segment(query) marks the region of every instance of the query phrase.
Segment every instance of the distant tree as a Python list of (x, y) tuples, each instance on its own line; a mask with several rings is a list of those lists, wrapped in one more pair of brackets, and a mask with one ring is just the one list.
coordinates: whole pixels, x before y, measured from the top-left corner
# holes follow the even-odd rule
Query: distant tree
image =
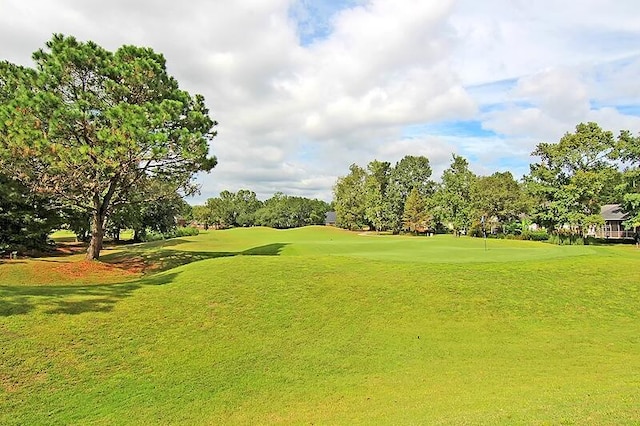
[(192, 216), (194, 221), (203, 226), (206, 230), (213, 224), (210, 219), (209, 211), (205, 205), (195, 205), (192, 209)]
[(280, 192), (277, 192), (270, 198), (265, 201), (260, 209), (256, 212), (255, 219), (257, 225), (281, 229), (290, 228), (294, 227), (290, 212), (287, 211), (287, 205), (286, 195)]
[(220, 226), (225, 227), (231, 227), (235, 225), (236, 221), (237, 213), (235, 203), (235, 194), (227, 190), (223, 190), (220, 194), (219, 201), (216, 206), (215, 210), (217, 214), (217, 222)]
[(410, 231), (415, 232), (432, 228), (432, 216), (429, 209), (426, 196), (420, 193), (419, 189), (414, 187), (409, 194), (405, 204), (402, 218), (404, 227)]
[(64, 211), (64, 224), (70, 230), (75, 233), (77, 241), (89, 242), (91, 238), (91, 215), (84, 210), (80, 209), (70, 208)]
[(315, 199), (308, 199), (308, 225), (325, 225), (326, 215), (331, 209), (331, 205), (323, 200)]
[(532, 154), (540, 157), (540, 162), (531, 165), (529, 175), (525, 177), (527, 191), (533, 196), (536, 202), (532, 210), (533, 221), (553, 231), (565, 225), (569, 226), (574, 233), (581, 234), (587, 226), (601, 222), (600, 213), (601, 204), (607, 199), (606, 189), (612, 187), (611, 180), (616, 178), (615, 168), (610, 160), (614, 147), (615, 141), (612, 133), (601, 129), (596, 123), (577, 124), (575, 133), (566, 133), (558, 143), (540, 143)]
[(466, 159), (453, 153), (451, 165), (443, 173), (440, 186), (435, 196), (435, 202), (438, 206), (437, 212), (438, 218), (443, 224), (451, 226), (455, 234), (458, 235), (464, 230), (468, 230), (472, 222), (472, 206), (471, 191), (476, 178), (474, 174), (469, 170), (469, 165)]
[(170, 186), (165, 186), (160, 182), (150, 182), (145, 185), (147, 187), (146, 191), (152, 193), (139, 192), (131, 196), (126, 204), (118, 204), (114, 209), (108, 219), (107, 233), (117, 242), (120, 238), (120, 231), (124, 229), (132, 229), (134, 233), (133, 240), (138, 241), (144, 241), (148, 230), (164, 234), (176, 228), (178, 221), (186, 212), (190, 212), (190, 207), (182, 197)]
[(389, 182), (391, 167), (389, 162), (383, 162), (376, 160), (372, 160), (367, 167), (368, 173), (365, 179), (364, 185), (365, 189), (365, 217), (374, 227), (376, 231), (389, 230), (392, 226), (392, 207), (386, 193)]
[(197, 171), (210, 171), (216, 164), (215, 158), (208, 158), (208, 142), (216, 134), (211, 130), (215, 124), (210, 118), (202, 96), (193, 96), (179, 88), (176, 80), (167, 74), (164, 57), (148, 48), (124, 46), (112, 53), (91, 42), (82, 43), (72, 37), (54, 35), (45, 48), (34, 53), (36, 69), (28, 69), (6, 62), (0, 63), (0, 92), (12, 92), (7, 102), (0, 103), (0, 166), (11, 176), (19, 180), (32, 191), (45, 194), (63, 205), (84, 211), (91, 216), (91, 239), (87, 253), (87, 259), (99, 258), (107, 218), (115, 206), (126, 202), (132, 193), (140, 190), (146, 179), (161, 180), (188, 194), (194, 190), (190, 180)]
[(302, 197), (294, 197), (278, 192), (272, 197), (264, 202), (262, 207), (256, 212), (255, 219), (258, 225), (282, 229), (313, 225), (324, 224), (325, 215), (329, 208), (329, 204), (320, 200), (313, 200)]
[(235, 215), (234, 225), (243, 227), (248, 226), (253, 226), (255, 223), (255, 214), (262, 206), (262, 202), (258, 200), (255, 192), (245, 189), (240, 189), (234, 196), (233, 202)]
[(343, 228), (350, 229), (361, 229), (368, 224), (365, 214), (366, 205), (365, 180), (367, 175), (365, 170), (356, 164), (352, 164), (349, 169), (350, 173), (343, 177), (338, 178), (337, 182), (333, 189), (334, 197), (333, 203), (336, 213), (336, 225)]
[(235, 194), (227, 190), (222, 191), (218, 197), (208, 199), (203, 209), (197, 211), (199, 221), (207, 226), (212, 225), (223, 228), (235, 226), (251, 226), (255, 224), (255, 214), (262, 206), (262, 202), (257, 199), (255, 192), (245, 189), (241, 189)]
[(484, 216), (486, 222), (494, 220), (500, 225), (516, 221), (524, 214), (528, 212), (530, 205), (529, 199), (525, 194), (520, 184), (515, 180), (510, 172), (497, 172), (489, 176), (479, 176), (474, 182), (471, 189), (471, 195), (473, 211), (473, 221), (479, 224)]
[(421, 156), (413, 156), (407, 155), (397, 162), (390, 172), (389, 178), (389, 182), (386, 189), (386, 197), (390, 206), (390, 221), (391, 228), (395, 231), (399, 231), (403, 223), (403, 216), (405, 209), (405, 204), (408, 200), (409, 194), (415, 189), (423, 198), (430, 197), (434, 191), (435, 184), (431, 179), (432, 172), (428, 158)]
[(170, 193), (161, 198), (157, 198), (152, 201), (143, 204), (141, 210), (143, 214), (141, 226), (137, 229), (134, 228), (134, 239), (143, 239), (147, 231), (152, 231), (163, 234), (167, 234), (178, 226), (178, 219), (187, 208), (187, 204), (179, 194), (175, 193)]
[(166, 234), (177, 227), (179, 218), (183, 216), (190, 208), (178, 192), (172, 190), (172, 186), (164, 187), (161, 183), (150, 184), (148, 190), (154, 193), (153, 197), (144, 193), (132, 194), (127, 204), (119, 204), (108, 218), (107, 225), (107, 231), (115, 240), (119, 240), (121, 230), (131, 228), (134, 232), (134, 241), (144, 241), (148, 231)]
[(206, 222), (210, 225), (215, 225), (216, 228), (227, 228), (232, 226), (232, 220), (229, 201), (226, 197), (216, 197), (207, 199), (205, 205), (206, 211), (208, 216)]
[(188, 203), (182, 199), (182, 207), (177, 216), (178, 226), (186, 226), (192, 222), (193, 222), (193, 206)]

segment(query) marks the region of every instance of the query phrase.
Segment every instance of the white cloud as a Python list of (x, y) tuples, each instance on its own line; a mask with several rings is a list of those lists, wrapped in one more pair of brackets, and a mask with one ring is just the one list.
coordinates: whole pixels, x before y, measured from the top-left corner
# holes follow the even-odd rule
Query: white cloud
[(458, 0), (451, 22), (460, 37), (454, 56), (456, 67), (466, 84), (475, 84), (530, 75), (551, 67), (562, 67), (603, 62), (626, 56), (631, 52), (637, 52), (640, 39), (637, 18), (640, 9), (636, 0), (620, 0), (613, 2), (605, 0), (566, 1), (562, 2), (547, 0), (530, 1), (520, 0), (515, 1), (489, 0), (479, 2), (472, 0)]
[(613, 108), (606, 107), (590, 111), (587, 121), (592, 121), (598, 123), (603, 129), (610, 130), (615, 134), (617, 134), (619, 130), (632, 129), (636, 134), (640, 133), (640, 117), (622, 114)]
[(483, 126), (502, 135), (529, 139), (531, 146), (541, 141), (552, 142), (557, 141), (564, 133), (572, 131), (577, 123), (592, 121), (599, 123), (603, 128), (617, 131), (623, 129), (640, 129), (640, 117), (621, 114), (616, 108), (595, 106), (591, 105), (599, 99), (589, 90), (594, 81), (579, 69), (570, 68), (547, 70), (540, 73), (522, 77), (506, 96), (508, 100), (501, 109), (491, 111), (483, 115)]
[(586, 87), (578, 76), (566, 70), (549, 70), (541, 73), (519, 79), (518, 85), (514, 91), (513, 96), (518, 99), (539, 105), (546, 113), (558, 120), (574, 122), (583, 118), (590, 108), (589, 99)]
[[(448, 165), (452, 151), (473, 159), (472, 169), (483, 172), (509, 164), (521, 171), (526, 167), (526, 156), (540, 140), (554, 141), (580, 121), (595, 120), (614, 131), (623, 128), (640, 129), (637, 115), (617, 107), (638, 105), (640, 90), (636, 82), (640, 67), (640, 30), (637, 25), (639, 8), (636, 1), (586, 0), (582, 2), (435, 0), (341, 0), (328, 3), (318, 0), (243, 0), (231, 3), (196, 0), (186, 3), (144, 0), (135, 2), (120, 0), (98, 3), (79, 0), (44, 1), (0, 0), (0, 58), (30, 65), (30, 55), (57, 31), (95, 42), (113, 51), (124, 43), (149, 46), (165, 55), (169, 71), (188, 91), (205, 95), (212, 117), (221, 123), (211, 147), (220, 164), (211, 174), (198, 177), (203, 189), (202, 199), (228, 189), (250, 188), (265, 198), (275, 191), (329, 199), (335, 178), (348, 172), (349, 163), (365, 165), (374, 158), (394, 162), (408, 154), (429, 156), (436, 178)], [(406, 128), (445, 121), (471, 120), (497, 135), (430, 135), (427, 131), (406, 137)]]
[(592, 99), (599, 103), (612, 104), (632, 104), (637, 103), (640, 98), (640, 85), (636, 83), (640, 72), (640, 50), (637, 54), (612, 61), (598, 64), (591, 69), (587, 76), (588, 89)]

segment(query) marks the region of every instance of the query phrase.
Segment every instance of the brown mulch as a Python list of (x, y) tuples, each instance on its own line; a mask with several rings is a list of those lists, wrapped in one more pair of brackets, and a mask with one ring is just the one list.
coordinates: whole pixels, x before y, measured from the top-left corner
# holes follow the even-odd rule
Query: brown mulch
[[(129, 257), (115, 262), (101, 262), (83, 261), (64, 264), (64, 268), (59, 268), (62, 273), (68, 273), (75, 276), (83, 276), (89, 273), (110, 273), (117, 272), (118, 270), (133, 274), (141, 274), (148, 270), (154, 268), (146, 263), (142, 257)], [(53, 256), (66, 256), (86, 253), (87, 247), (87, 243), (57, 243), (55, 252)], [(114, 247), (105, 247), (106, 250)]]
[[(64, 281), (75, 282), (115, 282), (124, 279), (138, 278), (146, 274), (156, 272), (162, 268), (162, 262), (145, 256), (129, 254), (123, 255), (117, 252), (115, 256), (111, 255), (111, 249), (117, 249), (118, 245), (109, 245), (105, 247), (104, 258), (97, 261), (89, 261), (84, 259), (88, 244), (80, 242), (58, 242), (53, 250), (19, 257), (17, 264), (21, 263), (30, 276), (29, 281), (35, 284)], [(0, 262), (13, 262), (1, 258)], [(36, 263), (31, 263), (29, 259), (34, 259)], [(48, 260), (45, 258), (57, 258)], [(43, 258), (41, 262), (37, 260)], [(28, 262), (21, 261), (23, 259)]]
[(78, 262), (67, 262), (59, 264), (54, 268), (56, 272), (71, 278), (85, 278), (89, 276), (120, 275), (138, 275), (138, 272), (120, 267), (117, 265), (93, 261), (82, 260)]

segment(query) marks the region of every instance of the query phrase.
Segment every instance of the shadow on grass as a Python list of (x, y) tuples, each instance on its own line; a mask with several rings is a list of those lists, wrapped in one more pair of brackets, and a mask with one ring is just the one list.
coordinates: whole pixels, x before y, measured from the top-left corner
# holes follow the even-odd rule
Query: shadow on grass
[(131, 296), (135, 290), (145, 286), (156, 286), (170, 284), (179, 275), (176, 273), (170, 273), (143, 278), (135, 282), (120, 284), (73, 286), (0, 286), (0, 317), (31, 313), (36, 307), (43, 307), (46, 313), (53, 314), (79, 314), (89, 312), (108, 312), (112, 310), (117, 302)]
[(274, 243), (270, 244), (252, 248), (238, 253), (236, 253), (240, 255), (255, 256), (275, 256), (279, 255), (283, 248), (287, 246), (287, 243)]
[(180, 272), (158, 273), (176, 267), (201, 260), (242, 255), (251, 256), (277, 256), (287, 244), (281, 243), (269, 244), (238, 252), (192, 252), (164, 249), (180, 242), (169, 244), (165, 241), (153, 247), (160, 250), (149, 250), (149, 245), (121, 253), (105, 256), (101, 260), (108, 263), (113, 263), (125, 268), (131, 259), (138, 259), (148, 265), (157, 266), (152, 269), (153, 275), (148, 275), (136, 281), (119, 284), (74, 285), (55, 286), (51, 285), (37, 286), (12, 286), (0, 285), (0, 317), (27, 314), (39, 307), (49, 314), (64, 314), (73, 315), (91, 312), (111, 312), (118, 302), (132, 296), (137, 289), (148, 286), (160, 286), (172, 283)]
[[(55, 238), (55, 247), (49, 250), (32, 253), (28, 256), (32, 258), (51, 257), (65, 257), (79, 254), (86, 253), (88, 246), (88, 242), (79, 242), (72, 238)], [(104, 242), (104, 249), (112, 249), (125, 248), (137, 245), (142, 244), (149, 248), (153, 248), (168, 247), (188, 242), (187, 240), (177, 238), (164, 240), (145, 243), (135, 242), (131, 240), (114, 241), (110, 240)]]
[(145, 273), (156, 273), (168, 270), (180, 266), (203, 260), (225, 257), (229, 257), (241, 255), (250, 256), (278, 256), (287, 243), (275, 243), (256, 247), (242, 251), (236, 252), (220, 252), (186, 251), (170, 249), (165, 249), (180, 242), (173, 244), (160, 244), (152, 246), (146, 245), (139, 247), (133, 247), (122, 252), (106, 255), (99, 259), (103, 262), (115, 265), (128, 270)]

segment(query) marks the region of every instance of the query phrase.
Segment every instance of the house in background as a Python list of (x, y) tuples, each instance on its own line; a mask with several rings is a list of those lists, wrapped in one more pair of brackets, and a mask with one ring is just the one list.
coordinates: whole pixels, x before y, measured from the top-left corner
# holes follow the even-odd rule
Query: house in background
[(597, 228), (591, 228), (588, 234), (600, 238), (613, 238), (617, 239), (622, 238), (633, 238), (634, 230), (625, 230), (623, 223), (625, 221), (629, 218), (629, 214), (622, 209), (621, 205), (617, 204), (608, 204), (601, 207), (601, 216), (603, 217), (605, 224)]
[(336, 224), (336, 212), (334, 211), (330, 211), (325, 214), (325, 225), (328, 226), (335, 226)]

